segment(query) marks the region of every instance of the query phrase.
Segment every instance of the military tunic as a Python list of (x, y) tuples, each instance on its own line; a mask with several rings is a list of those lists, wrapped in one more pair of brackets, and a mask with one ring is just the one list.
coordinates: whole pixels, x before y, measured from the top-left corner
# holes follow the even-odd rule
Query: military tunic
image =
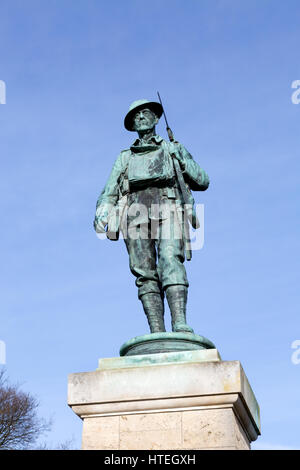
[(114, 165), (108, 181), (97, 202), (96, 218), (98, 232), (104, 232), (107, 223), (110, 231), (109, 223), (111, 214), (119, 201), (126, 198), (126, 202), (120, 222), (120, 228), (123, 234), (129, 257), (131, 271), (136, 278), (139, 298), (146, 293), (161, 292), (170, 285), (182, 285), (189, 286), (184, 265), (185, 254), (184, 247), (184, 223), (179, 210), (183, 208), (184, 202), (175, 174), (172, 154), (178, 157), (184, 179), (188, 188), (195, 190), (206, 190), (209, 184), (208, 176), (193, 159), (186, 149), (181, 144), (168, 142), (155, 134), (146, 144), (138, 138), (128, 150), (121, 152)]

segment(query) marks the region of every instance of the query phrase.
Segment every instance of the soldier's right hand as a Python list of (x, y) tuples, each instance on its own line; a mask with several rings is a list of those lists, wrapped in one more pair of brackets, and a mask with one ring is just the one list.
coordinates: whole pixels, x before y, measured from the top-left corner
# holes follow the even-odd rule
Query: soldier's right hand
[(94, 220), (94, 228), (97, 233), (105, 233), (106, 229), (107, 222), (102, 220), (101, 218), (96, 216)]

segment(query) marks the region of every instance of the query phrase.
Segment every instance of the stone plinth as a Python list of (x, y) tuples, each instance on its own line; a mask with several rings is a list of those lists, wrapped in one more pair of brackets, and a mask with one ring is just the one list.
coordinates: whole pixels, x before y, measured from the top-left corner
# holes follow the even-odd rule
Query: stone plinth
[(99, 360), (99, 367), (95, 372), (77, 373), (69, 375), (68, 392), (68, 404), (83, 421), (82, 449), (130, 450), (237, 449), (250, 449), (250, 442), (256, 440), (260, 432), (259, 407), (242, 367), (238, 361), (221, 361), (217, 349), (202, 350), (170, 353), (152, 354), (105, 359)]

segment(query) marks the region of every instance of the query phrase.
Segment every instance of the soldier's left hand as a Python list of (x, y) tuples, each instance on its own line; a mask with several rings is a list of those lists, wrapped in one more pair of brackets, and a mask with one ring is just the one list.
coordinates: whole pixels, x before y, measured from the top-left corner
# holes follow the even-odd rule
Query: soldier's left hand
[(179, 162), (182, 170), (186, 169), (185, 168), (185, 161), (180, 151), (180, 149), (177, 142), (170, 142), (169, 145), (170, 145), (169, 150), (170, 148), (170, 152)]

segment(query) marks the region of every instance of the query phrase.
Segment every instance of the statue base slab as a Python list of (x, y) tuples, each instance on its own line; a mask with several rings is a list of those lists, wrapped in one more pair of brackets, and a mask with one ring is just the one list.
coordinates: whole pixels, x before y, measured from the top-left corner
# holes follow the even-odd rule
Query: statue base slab
[(120, 356), (126, 356), (173, 352), (182, 351), (186, 351), (208, 349), (215, 349), (215, 345), (205, 337), (191, 333), (179, 332), (163, 332), (159, 333), (154, 333), (136, 337), (123, 344), (120, 349)]
[(71, 374), (68, 383), (68, 404), (83, 421), (82, 448), (89, 450), (157, 450), (250, 449), (250, 442), (256, 440), (260, 432), (259, 407), (248, 381), (239, 361), (221, 361), (217, 351), (211, 349), (194, 351), (163, 353), (114, 358), (101, 359), (97, 371)]

